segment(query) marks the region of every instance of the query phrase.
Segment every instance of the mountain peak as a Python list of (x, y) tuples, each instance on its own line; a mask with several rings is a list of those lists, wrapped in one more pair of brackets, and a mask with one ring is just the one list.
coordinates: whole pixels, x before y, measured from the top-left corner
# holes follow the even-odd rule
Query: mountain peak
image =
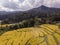
[(33, 9), (36, 10), (47, 10), (49, 8), (43, 5), (40, 6), (40, 7)]
[(43, 11), (43, 12), (49, 9), (49, 8), (43, 5), (41, 5), (41, 6), (33, 10), (42, 11)]
[(39, 7), (47, 7), (43, 5), (42, 5)]
[(38, 8), (44, 9), (47, 9), (49, 7), (47, 7), (43, 5)]

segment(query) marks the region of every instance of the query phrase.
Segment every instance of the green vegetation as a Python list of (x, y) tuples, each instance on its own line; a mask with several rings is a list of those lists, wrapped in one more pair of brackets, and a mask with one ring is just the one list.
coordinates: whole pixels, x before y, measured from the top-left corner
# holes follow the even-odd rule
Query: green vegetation
[[(39, 25), (44, 24), (55, 24), (59, 26), (60, 29), (60, 25), (59, 24), (54, 22), (55, 23), (53, 23), (49, 21), (51, 19), (48, 18), (44, 19), (46, 18), (42, 18), (34, 17), (26, 20), (23, 20), (17, 23), (11, 24), (4, 24), (4, 23), (8, 23), (6, 21), (3, 23), (1, 22), (0, 25), (0, 34), (4, 33), (5, 32), (18, 29), (22, 28), (33, 27), (39, 27)], [(47, 20), (46, 21), (46, 19), (47, 19)]]

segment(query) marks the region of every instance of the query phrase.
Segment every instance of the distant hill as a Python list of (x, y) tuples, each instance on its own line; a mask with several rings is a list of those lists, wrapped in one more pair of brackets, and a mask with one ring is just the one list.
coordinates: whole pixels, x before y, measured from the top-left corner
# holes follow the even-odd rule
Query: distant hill
[(53, 18), (58, 17), (56, 18), (60, 19), (60, 9), (58, 8), (50, 8), (43, 5), (37, 8), (34, 8), (30, 10), (26, 11), (18, 11), (10, 12), (6, 12), (2, 11), (2, 13), (0, 10), (0, 20), (5, 20), (6, 19), (14, 21), (13, 20), (16, 22), (20, 22), (18, 21), (29, 19), (35, 17), (43, 18), (48, 16), (51, 17), (55, 17)]
[(44, 12), (42, 13), (50, 12), (48, 13), (60, 12), (60, 8), (50, 8), (43, 5), (41, 6), (40, 7), (29, 10), (27, 11), (30, 12), (30, 11), (33, 12), (31, 11), (42, 12), (40, 13)]

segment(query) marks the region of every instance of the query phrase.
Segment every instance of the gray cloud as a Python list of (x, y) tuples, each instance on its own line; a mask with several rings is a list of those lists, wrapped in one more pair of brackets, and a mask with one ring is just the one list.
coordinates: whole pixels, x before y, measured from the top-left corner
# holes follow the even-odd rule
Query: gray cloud
[(52, 7), (60, 8), (60, 3), (55, 3)]
[(6, 3), (2, 5), (5, 7), (14, 9), (18, 9), (18, 5), (14, 3)]
[(0, 10), (7, 10), (5, 11), (9, 10), (10, 12), (10, 8), (12, 10), (26, 10), (38, 7), (42, 5), (44, 5), (48, 7), (55, 7), (60, 8), (60, 0), (0, 0)]
[(21, 3), (22, 3), (26, 0), (19, 0), (20, 2)]

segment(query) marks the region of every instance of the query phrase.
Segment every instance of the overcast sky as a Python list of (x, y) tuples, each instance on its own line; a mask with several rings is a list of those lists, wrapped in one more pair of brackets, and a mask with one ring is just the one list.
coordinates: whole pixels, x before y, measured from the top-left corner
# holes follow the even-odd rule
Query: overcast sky
[(0, 11), (23, 11), (27, 10), (38, 7), (42, 5), (44, 5), (48, 7), (51, 7), (60, 8), (60, 0), (0, 0)]

